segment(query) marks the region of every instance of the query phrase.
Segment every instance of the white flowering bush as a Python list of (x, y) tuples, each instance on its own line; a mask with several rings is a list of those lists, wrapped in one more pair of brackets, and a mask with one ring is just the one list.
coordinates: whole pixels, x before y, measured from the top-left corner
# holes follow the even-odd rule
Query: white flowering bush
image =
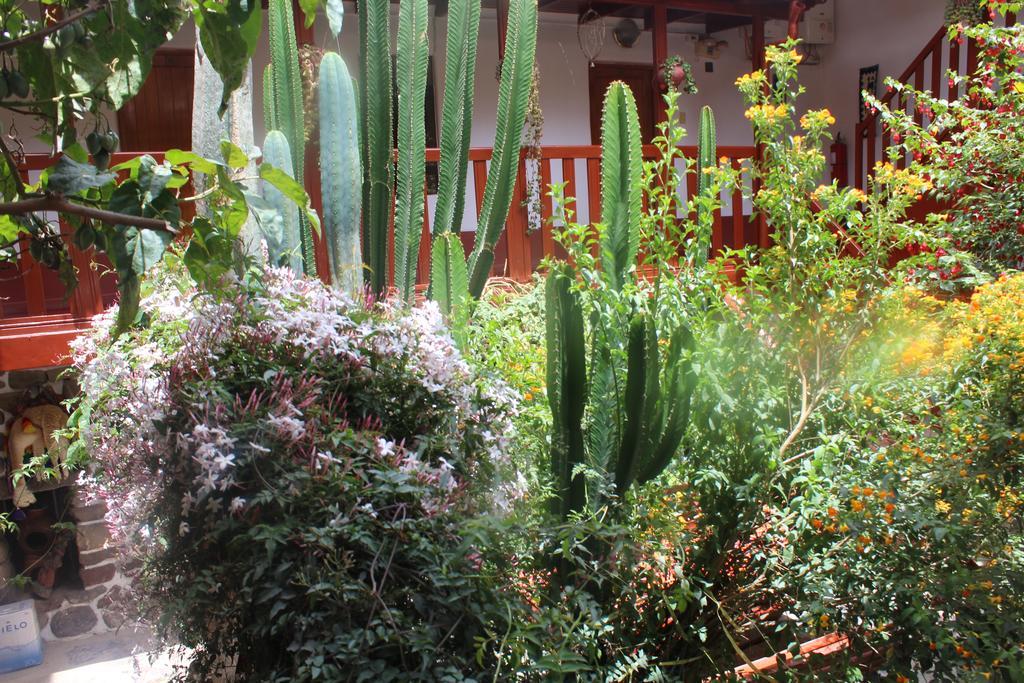
[(520, 492), (505, 460), (514, 402), (503, 386), (481, 381), (459, 355), (435, 307), (355, 303), (316, 282), (271, 270), (257, 286), (243, 286), (217, 297), (197, 294), (168, 274), (158, 278), (142, 304), (144, 324), (112, 340), (113, 313), (102, 316), (73, 349), (83, 395), (71, 422), (78, 431), (76, 455), (87, 462), (88, 488), (108, 504), (115, 538), (140, 568), (136, 586), (144, 616), (193, 652), (191, 676), (206, 680), (229, 664), (246, 680), (415, 680), (460, 680), (464, 671), (478, 671), (474, 641), (489, 628), (490, 615), (504, 612), (489, 581), (479, 521), (513, 502)]

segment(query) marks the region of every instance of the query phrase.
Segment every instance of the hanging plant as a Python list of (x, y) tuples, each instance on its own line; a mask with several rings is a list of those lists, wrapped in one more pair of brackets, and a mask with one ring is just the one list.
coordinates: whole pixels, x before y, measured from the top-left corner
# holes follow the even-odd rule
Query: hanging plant
[(542, 161), (542, 151), (541, 142), (543, 131), (544, 117), (540, 104), (539, 69), (535, 63), (523, 136), (523, 145), (527, 162), (526, 177), (526, 203), (528, 219), (528, 231), (534, 231), (540, 229), (542, 223), (541, 202), (543, 191), (541, 184), (540, 166)]
[(694, 79), (691, 65), (678, 55), (674, 55), (667, 58), (661, 65), (657, 73), (658, 83), (662, 90), (667, 90), (670, 85), (680, 92), (687, 94), (696, 94), (698, 90)]
[(964, 26), (973, 26), (985, 21), (987, 16), (984, 6), (979, 4), (976, 0), (947, 0), (947, 5), (945, 17), (946, 24), (950, 26), (960, 24)]
[(318, 138), (319, 116), (317, 105), (317, 79), (320, 63), (325, 53), (324, 49), (311, 45), (303, 45), (298, 48), (301, 83), (303, 95), (304, 113), (304, 130), (306, 142), (316, 142)]

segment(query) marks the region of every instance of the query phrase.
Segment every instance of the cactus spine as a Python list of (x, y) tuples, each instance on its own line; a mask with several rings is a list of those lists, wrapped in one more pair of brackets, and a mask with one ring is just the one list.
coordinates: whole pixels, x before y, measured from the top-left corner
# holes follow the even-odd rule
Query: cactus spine
[(361, 206), (361, 172), (357, 126), (358, 116), (352, 80), (344, 60), (337, 53), (325, 53), (320, 65), (318, 79), (319, 124), (320, 132), (320, 159), (324, 233), (329, 253), (332, 281), (334, 286), (354, 296), (362, 288), (362, 262), (359, 231)]
[(428, 57), (427, 28), (428, 0), (402, 0), (400, 6), (397, 59), (398, 100), (398, 157), (394, 244), (394, 282), (402, 298), (409, 300), (415, 292), (416, 268), (423, 225), (425, 165), (424, 161), (426, 144), (423, 105), (426, 90)]
[[(702, 196), (711, 191), (713, 181), (711, 175), (704, 170), (717, 167), (717, 142), (715, 121), (713, 111), (709, 106), (704, 106), (701, 111), (698, 146), (697, 174), (698, 178), (698, 195)], [(698, 224), (700, 233), (703, 237), (696, 246), (697, 250), (694, 261), (696, 266), (703, 266), (707, 261), (710, 252), (711, 224), (711, 217), (701, 208), (698, 212)]]
[(387, 258), (393, 172), (392, 78), (389, 19), (390, 3), (377, 0), (360, 3), (359, 13), (361, 66), (360, 93), (362, 149), (362, 161), (365, 172), (363, 183), (363, 243), (365, 247), (369, 281), (372, 293), (381, 294), (387, 285), (388, 267)]
[[(265, 117), (285, 134), (291, 149), (294, 177), (300, 184), (304, 184), (305, 136), (302, 88), (291, 0), (270, 0), (269, 11), (269, 34), (271, 62), (264, 77), (264, 87), (270, 82), (270, 90), (264, 92), (265, 104)], [(316, 274), (311, 227), (306, 220), (300, 216), (301, 226), (300, 237), (304, 271), (308, 274)], [(270, 107), (265, 103), (270, 98)]]
[(501, 235), (511, 204), (513, 189), (517, 178), (521, 137), (527, 111), (535, 61), (537, 22), (537, 0), (512, 0), (509, 7), (507, 38), (499, 85), (495, 141), (477, 228), (476, 240), (469, 261), (470, 280), (469, 291), (474, 298), (479, 297), (489, 276), (494, 257), (494, 249)]
[[(300, 238), (300, 212), (294, 201), (286, 197), (270, 183), (263, 182), (263, 196), (281, 218), (280, 234), (271, 234), (265, 228), (264, 235), (267, 242), (270, 261), (272, 265), (285, 265), (301, 276), (303, 269)], [(291, 150), (287, 138), (281, 131), (271, 130), (265, 138), (263, 149), (263, 161), (283, 171), (294, 178)]]
[(601, 191), (604, 228), (601, 245), (606, 277), (615, 289), (621, 289), (630, 270), (635, 267), (640, 239), (640, 220), (642, 209), (642, 153), (640, 127), (637, 107), (631, 90), (622, 82), (614, 82), (607, 89), (604, 103), (602, 125), (602, 162)]

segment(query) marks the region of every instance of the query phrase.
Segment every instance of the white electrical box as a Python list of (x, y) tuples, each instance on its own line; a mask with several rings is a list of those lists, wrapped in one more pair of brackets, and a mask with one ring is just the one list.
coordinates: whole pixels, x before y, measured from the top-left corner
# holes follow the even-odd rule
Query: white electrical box
[(807, 10), (804, 15), (800, 28), (801, 37), (805, 43), (814, 45), (831, 44), (835, 43), (835, 13), (834, 0), (826, 0), (826, 1)]
[[(834, 0), (826, 0), (823, 4), (817, 5), (806, 11), (800, 24), (800, 37), (805, 44), (819, 45), (824, 44), (833, 44), (835, 40)], [(780, 19), (765, 20), (765, 44), (774, 44), (784, 42), (788, 36), (788, 21)]]

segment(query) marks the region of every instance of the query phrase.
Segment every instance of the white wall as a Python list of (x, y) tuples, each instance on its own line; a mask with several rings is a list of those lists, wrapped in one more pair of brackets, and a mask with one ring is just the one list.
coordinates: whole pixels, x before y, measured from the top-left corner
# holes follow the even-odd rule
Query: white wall
[(880, 66), (879, 95), (884, 92), (883, 79), (889, 76), (898, 77), (910, 64), (944, 23), (945, 3), (934, 0), (836, 0), (836, 42), (832, 45), (820, 46), (822, 78), (808, 82), (807, 101), (814, 107), (828, 107), (837, 119), (835, 130), (842, 133), (849, 146), (850, 177), (852, 182), (853, 138), (858, 119), (859, 97), (859, 70), (876, 64)]
[[(830, 107), (837, 119), (836, 129), (851, 141), (857, 118), (859, 68), (879, 63), (881, 76), (900, 74), (942, 24), (944, 3), (933, 0), (836, 0), (836, 44), (819, 47), (821, 65), (801, 67), (801, 78), (808, 91), (803, 101), (804, 107)], [(541, 103), (545, 119), (544, 144), (590, 144), (587, 61), (578, 46), (574, 16), (541, 14), (537, 55), (541, 78)], [(692, 63), (700, 93), (681, 97), (686, 126), (695, 132), (699, 107), (706, 103), (715, 108), (720, 145), (750, 145), (752, 136), (734, 80), (751, 69), (743, 31), (734, 29), (717, 35), (730, 44), (714, 63), (714, 73), (706, 73), (682, 34), (697, 27), (678, 24), (669, 35), (669, 54), (678, 53)], [(496, 103), (497, 27), (493, 10), (483, 10), (476, 80), (472, 146), (491, 146), (493, 139)], [(324, 18), (317, 21), (317, 45), (340, 52), (354, 73), (358, 61), (358, 23), (353, 3), (345, 2), (347, 13), (342, 34), (337, 41), (329, 35)], [(610, 20), (605, 44), (596, 61), (651, 63), (651, 33), (646, 30), (631, 49), (620, 48), (613, 40)], [(265, 134), (262, 118), (262, 72), (270, 57), (265, 30), (254, 58), (254, 117), (257, 145)], [(434, 62), (438, 107), (443, 87), (445, 19), (432, 17), (430, 39)], [(191, 45), (195, 29), (189, 22), (170, 43), (176, 46)], [(4, 124), (16, 123), (22, 135), (32, 130), (31, 123), (19, 117)], [(28, 151), (46, 151), (46, 145), (32, 140)], [(397, 27), (397, 8), (391, 25)], [(113, 126), (117, 116), (108, 117)]]

